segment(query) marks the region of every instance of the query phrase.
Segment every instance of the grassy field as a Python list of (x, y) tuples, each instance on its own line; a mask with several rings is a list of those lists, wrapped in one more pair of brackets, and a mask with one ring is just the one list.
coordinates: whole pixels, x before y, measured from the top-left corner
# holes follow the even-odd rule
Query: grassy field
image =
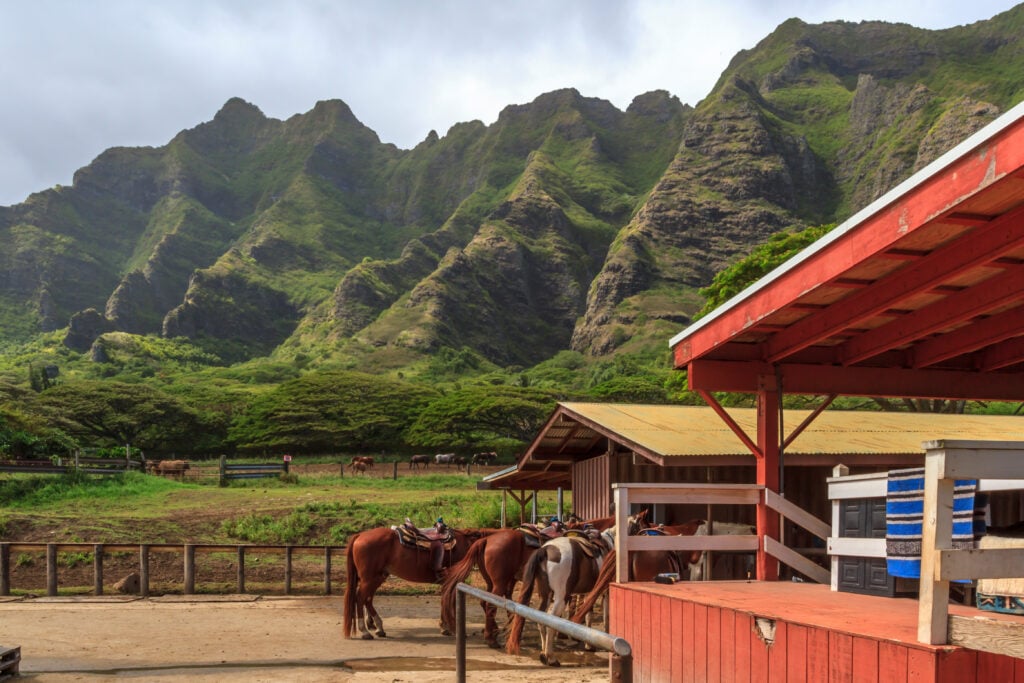
[[(501, 493), (475, 490), (481, 474), (402, 472), (397, 480), (391, 478), (391, 468), (371, 476), (340, 476), (337, 464), (294, 465), (288, 480), (268, 479), (238, 481), (221, 488), (215, 478), (195, 469), (182, 481), (135, 473), (106, 477), (0, 475), (0, 541), (16, 543), (140, 543), (344, 545), (349, 535), (364, 529), (401, 523), (407, 517), (420, 526), (430, 526), (438, 516), (455, 527), (497, 527), (500, 520)], [(197, 572), (199, 592), (230, 592), (235, 573), (234, 558), (202, 554)], [(92, 585), (92, 554), (64, 552), (59, 553), (61, 593), (88, 592)], [(13, 591), (37, 592), (46, 583), (44, 555), (18, 552), (11, 560)], [(279, 579), (280, 557), (271, 556), (253, 559), (252, 579), (246, 579), (249, 592), (270, 592)], [(156, 591), (180, 592), (181, 561), (178, 556), (159, 557), (151, 568)], [(293, 583), (296, 592), (316, 592), (323, 582), (322, 561), (297, 559)], [(106, 558), (104, 567), (113, 582), (138, 566), (136, 556)], [(554, 494), (541, 494), (540, 513), (554, 513)], [(518, 522), (517, 509), (509, 509), (510, 523)], [(340, 573), (344, 564), (339, 552), (335, 564)]]

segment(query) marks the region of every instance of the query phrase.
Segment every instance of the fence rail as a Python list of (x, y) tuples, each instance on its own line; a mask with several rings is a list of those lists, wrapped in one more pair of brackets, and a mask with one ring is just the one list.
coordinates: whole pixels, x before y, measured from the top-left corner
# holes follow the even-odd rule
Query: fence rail
[(297, 556), (319, 556), (323, 558), (323, 595), (332, 594), (331, 571), (333, 554), (344, 546), (315, 546), (228, 544), (100, 544), (78, 543), (24, 543), (0, 542), (0, 596), (11, 596), (11, 553), (29, 553), (46, 554), (46, 594), (51, 597), (58, 595), (58, 552), (86, 552), (94, 554), (94, 595), (102, 595), (104, 590), (104, 556), (112, 553), (137, 552), (139, 559), (140, 596), (148, 598), (150, 591), (149, 559), (151, 554), (169, 553), (183, 555), (183, 594), (188, 595), (195, 594), (195, 554), (233, 553), (237, 559), (237, 593), (245, 593), (245, 558), (252, 555), (284, 555), (284, 595), (291, 594), (293, 558)]
[(466, 682), (466, 596), (468, 595), (496, 606), (569, 636), (594, 647), (611, 653), (610, 676), (612, 681), (627, 683), (632, 682), (632, 649), (628, 641), (605, 632), (587, 627), (488, 592), (463, 583), (457, 586), (456, 619), (456, 680), (460, 683)]

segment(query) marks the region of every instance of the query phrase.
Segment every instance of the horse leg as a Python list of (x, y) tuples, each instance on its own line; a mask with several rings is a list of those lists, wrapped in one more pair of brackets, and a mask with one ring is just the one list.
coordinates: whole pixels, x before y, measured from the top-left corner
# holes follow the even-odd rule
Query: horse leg
[[(542, 651), (540, 657), (540, 661), (547, 666), (556, 667), (560, 666), (560, 662), (553, 657), (554, 646), (557, 632), (552, 629), (542, 628), (542, 635), (541, 639)], [(547, 610), (548, 613), (557, 616), (562, 616), (567, 604), (563, 596), (559, 595), (555, 595), (551, 605)]]
[(381, 618), (373, 606), (373, 598), (376, 591), (384, 581), (380, 578), (374, 577), (372, 581), (368, 580), (361, 583), (358, 594), (359, 613), (361, 614), (364, 605), (366, 610), (365, 625), (357, 619), (360, 624), (360, 629), (363, 633), (362, 639), (374, 639), (370, 631), (375, 629), (378, 637), (386, 637), (383, 627)]

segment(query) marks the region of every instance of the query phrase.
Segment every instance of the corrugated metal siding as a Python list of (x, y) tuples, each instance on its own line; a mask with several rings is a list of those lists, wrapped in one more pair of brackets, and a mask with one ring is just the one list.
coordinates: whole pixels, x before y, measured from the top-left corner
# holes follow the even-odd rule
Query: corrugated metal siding
[(584, 519), (592, 519), (606, 517), (611, 514), (611, 485), (609, 477), (609, 456), (604, 455), (582, 461), (574, 464), (572, 470), (573, 492), (573, 510), (575, 514)]

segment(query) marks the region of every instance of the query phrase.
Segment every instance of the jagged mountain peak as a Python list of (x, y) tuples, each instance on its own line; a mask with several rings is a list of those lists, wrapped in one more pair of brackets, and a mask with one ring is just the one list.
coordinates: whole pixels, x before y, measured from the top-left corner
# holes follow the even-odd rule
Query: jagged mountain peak
[(263, 354), (345, 355), (350, 365), (368, 357), (394, 368), (441, 348), (467, 348), (497, 364), (529, 365), (569, 347), (596, 356), (649, 343), (661, 347), (702, 303), (699, 291), (715, 273), (778, 230), (840, 220), (1024, 96), (1024, 9), (1015, 8), (992, 21), (938, 32), (879, 22), (811, 24), (793, 18), (732, 60), (713, 91), (693, 109), (664, 89), (641, 93), (625, 109), (566, 87), (505, 108), (491, 125), (473, 121), (453, 124), (443, 137), (432, 130), (409, 151), (384, 143), (340, 99), (325, 100), (281, 122), (240, 98), (231, 98), (210, 120), (182, 132), (162, 148), (110, 149), (76, 175), (75, 184), (0, 213), (0, 315), (19, 310), (18, 319), (0, 329), (60, 329), (70, 318), (69, 340), (79, 350), (103, 330), (184, 336), (228, 362)]

